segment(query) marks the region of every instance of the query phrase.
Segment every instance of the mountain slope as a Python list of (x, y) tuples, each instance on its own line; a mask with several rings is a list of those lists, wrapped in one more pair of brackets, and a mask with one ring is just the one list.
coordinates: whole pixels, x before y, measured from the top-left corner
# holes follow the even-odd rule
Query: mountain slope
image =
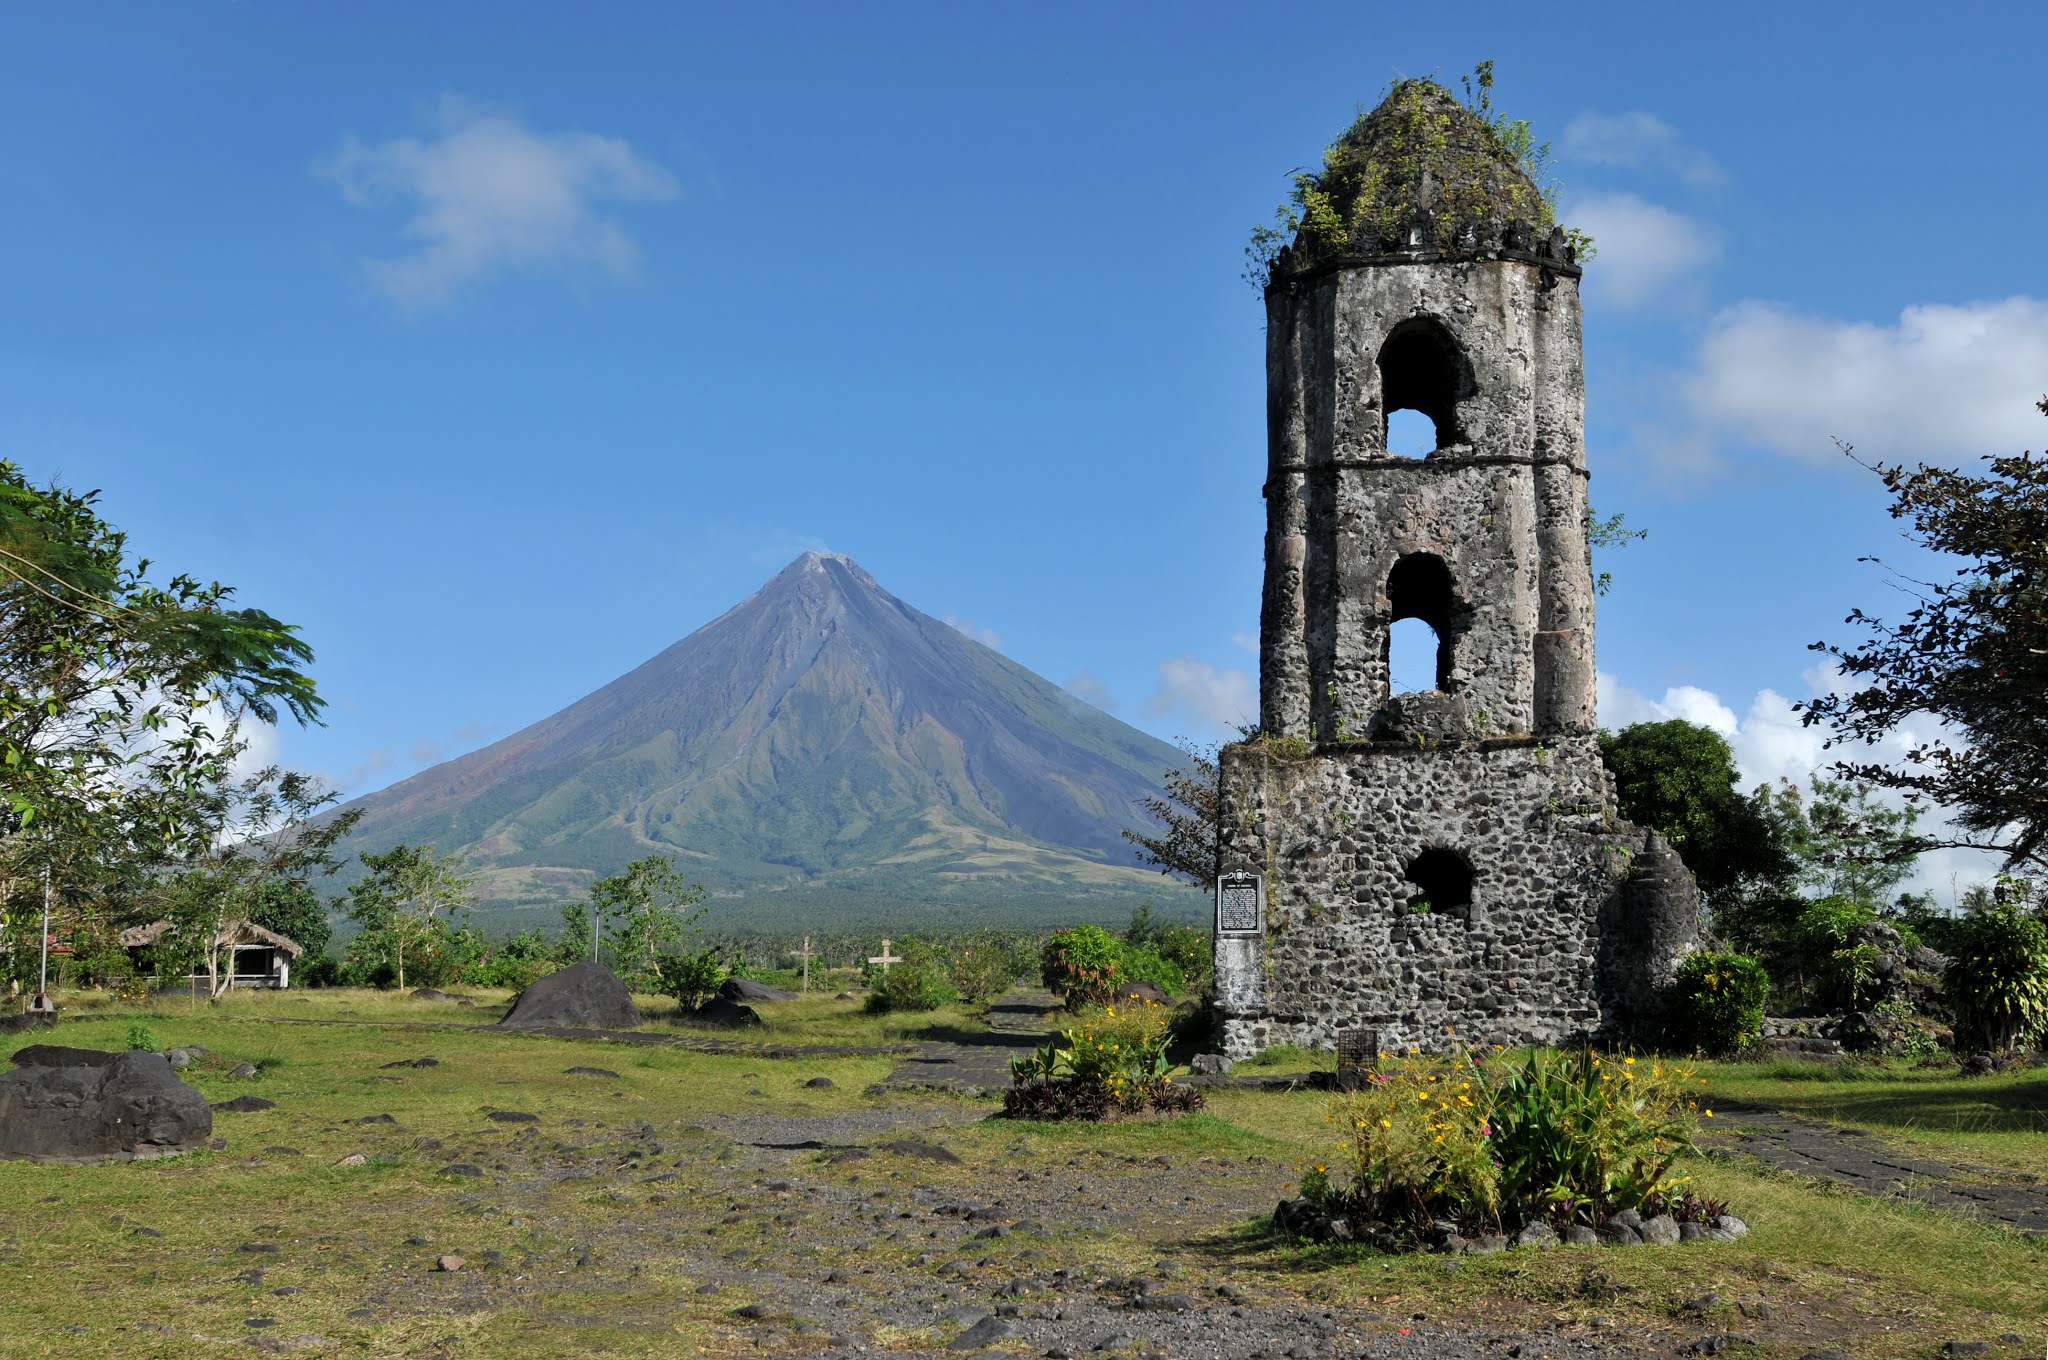
[(645, 853), (672, 852), (715, 893), (758, 901), (763, 893), (801, 887), (884, 902), (998, 903), (1006, 899), (1107, 893), (1106, 913), (1134, 896), (1173, 897), (1160, 878), (1137, 869), (1122, 829), (1149, 824), (1140, 806), (1180, 755), (889, 594), (848, 558), (808, 552), (741, 604), (611, 684), (515, 735), (349, 804), (365, 811), (354, 840), (359, 849), (422, 841), (464, 856), (488, 898), (502, 905), (543, 905)]

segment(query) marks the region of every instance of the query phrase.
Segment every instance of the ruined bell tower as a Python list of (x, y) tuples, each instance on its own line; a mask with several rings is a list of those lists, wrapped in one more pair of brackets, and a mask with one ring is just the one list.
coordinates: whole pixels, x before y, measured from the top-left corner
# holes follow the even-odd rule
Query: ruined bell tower
[[(1224, 750), (1222, 802), (1228, 880), (1219, 891), (1218, 1002), (1226, 1050), (1240, 1056), (1281, 1041), (1328, 1048), (1345, 1029), (1376, 1029), (1385, 1043), (1544, 1042), (1640, 1030), (1654, 1021), (1658, 989), (1697, 940), (1697, 894), (1668, 846), (1616, 820), (1597, 742), (1578, 260), (1543, 197), (1499, 134), (1437, 84), (1405, 80), (1332, 148), (1293, 240), (1273, 260), (1267, 289), (1268, 471), (1259, 736)], [(1389, 661), (1393, 625), (1412, 618), (1435, 635), (1434, 686), (1396, 694)], [(1434, 449), (1417, 458), (1389, 451), (1389, 417), (1412, 410), (1435, 426)]]

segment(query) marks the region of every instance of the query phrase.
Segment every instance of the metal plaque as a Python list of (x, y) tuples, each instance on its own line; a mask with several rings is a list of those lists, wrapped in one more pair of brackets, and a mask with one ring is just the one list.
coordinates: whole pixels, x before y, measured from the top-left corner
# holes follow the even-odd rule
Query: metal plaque
[(1228, 873), (1219, 878), (1216, 887), (1216, 931), (1219, 936), (1255, 936), (1263, 933), (1265, 900), (1263, 877), (1255, 873)]

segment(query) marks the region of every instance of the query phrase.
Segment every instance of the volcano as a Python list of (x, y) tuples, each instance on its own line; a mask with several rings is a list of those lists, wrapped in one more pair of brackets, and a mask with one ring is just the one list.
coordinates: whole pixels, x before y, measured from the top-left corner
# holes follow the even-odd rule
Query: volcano
[(359, 850), (421, 843), (458, 856), (476, 880), (481, 910), (553, 906), (642, 855), (666, 853), (713, 894), (713, 920), (731, 924), (1017, 923), (1114, 917), (1144, 898), (1171, 907), (1188, 894), (1140, 867), (1123, 830), (1153, 825), (1142, 805), (1184, 756), (890, 594), (847, 556), (807, 552), (740, 604), (617, 680), (514, 735), (347, 804), (364, 812), (351, 843)]

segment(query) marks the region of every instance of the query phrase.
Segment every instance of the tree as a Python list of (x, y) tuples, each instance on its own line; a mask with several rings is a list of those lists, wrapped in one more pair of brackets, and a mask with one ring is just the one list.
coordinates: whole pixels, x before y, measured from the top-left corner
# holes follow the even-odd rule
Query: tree
[(1601, 757), (1614, 776), (1618, 808), (1623, 819), (1657, 830), (1680, 853), (1711, 907), (1723, 904), (1743, 893), (1790, 881), (1796, 869), (1778, 824), (1756, 800), (1738, 793), (1733, 751), (1718, 732), (1675, 718), (1666, 722), (1633, 724), (1617, 733), (1600, 734)]
[(1769, 800), (1795, 867), (1795, 884), (1808, 893), (1851, 900), (1874, 914), (1897, 916), (1921, 905), (1898, 891), (1914, 871), (1919, 853), (1915, 828), (1925, 810), (1909, 805), (1901, 807), (1882, 803), (1868, 784), (1815, 776), (1809, 801), (1789, 780), (1773, 790), (1764, 785), (1753, 796), (1757, 801)]
[(621, 872), (596, 881), (588, 891), (589, 914), (618, 975), (631, 986), (651, 983), (656, 958), (681, 940), (687, 930), (703, 917), (705, 890), (701, 884), (687, 883), (676, 869), (673, 856), (653, 855), (634, 861)]
[(1830, 743), (1876, 743), (1916, 716), (1932, 715), (1940, 732), (1916, 743), (1896, 766), (1869, 759), (1838, 761), (1840, 774), (1953, 810), (1959, 836), (1914, 835), (1900, 853), (1955, 845), (1999, 851), (2010, 869), (2029, 863), (2048, 868), (2048, 632), (2048, 455), (1988, 458), (1989, 473), (1973, 474), (1939, 467), (1867, 464), (1892, 496), (1891, 517), (1909, 522), (1911, 537), (1935, 552), (1962, 559), (1947, 579), (1929, 582), (1898, 578), (1917, 603), (1896, 625), (1855, 609), (1844, 619), (1867, 635), (1859, 645), (1811, 644), (1834, 658), (1852, 685), (1802, 705), (1804, 722), (1832, 728)]
[(447, 917), (468, 906), (471, 881), (457, 873), (454, 863), (440, 858), (432, 847), (401, 844), (382, 854), (366, 852), (359, 857), (368, 874), (350, 887), (349, 916), (363, 928), (350, 952), (359, 960), (388, 959), (394, 968), (397, 987), (405, 987), (408, 957), (443, 956), (452, 940)]
[(150, 562), (129, 559), (125, 537), (97, 514), (97, 493), (31, 486), (15, 464), (0, 461), (0, 892), (7, 900), (10, 933), (21, 917), (34, 916), (40, 934), (40, 900), (46, 891), (58, 909), (59, 924), (82, 922), (100, 903), (143, 899), (164, 867), (199, 860), (219, 849), (217, 807), (241, 744), (241, 720), (317, 722), (323, 704), (302, 668), (313, 656), (294, 628), (256, 609), (231, 609), (232, 588), (180, 575), (159, 586), (149, 581)]
[(1148, 836), (1127, 828), (1122, 835), (1138, 847), (1141, 860), (1170, 876), (1180, 877), (1200, 888), (1212, 890), (1223, 866), (1220, 812), (1220, 771), (1216, 746), (1199, 746), (1183, 740), (1179, 744), (1188, 761), (1184, 767), (1168, 770), (1163, 778), (1165, 796), (1144, 798), (1141, 805), (1162, 825), (1162, 833)]
[(254, 924), (289, 938), (303, 947), (309, 961), (324, 954), (332, 936), (332, 928), (325, 904), (309, 884), (273, 881), (262, 884), (248, 919)]
[[(1648, 530), (1626, 528), (1624, 514), (1618, 513), (1602, 521), (1589, 503), (1586, 511), (1585, 524), (1589, 554), (1595, 550), (1618, 550), (1635, 541), (1647, 539)], [(1608, 595), (1612, 585), (1612, 572), (1602, 570), (1594, 576), (1593, 583), (1596, 596)]]
[[(288, 935), (317, 953), (329, 937), (325, 916), (310, 885), (312, 878), (334, 874), (343, 862), (336, 847), (361, 817), (358, 810), (322, 819), (322, 813), (338, 797), (312, 776), (272, 766), (238, 780), (224, 779), (193, 793), (190, 815), (194, 824), (187, 853), (144, 902), (157, 906), (172, 925), (157, 942), (159, 968), (203, 962), (216, 996), (225, 986), (220, 966), (223, 937), (242, 921), (253, 921)], [(263, 920), (266, 912), (291, 915), (295, 925), (318, 936), (312, 941)], [(299, 898), (310, 899), (310, 909), (294, 906)]]

